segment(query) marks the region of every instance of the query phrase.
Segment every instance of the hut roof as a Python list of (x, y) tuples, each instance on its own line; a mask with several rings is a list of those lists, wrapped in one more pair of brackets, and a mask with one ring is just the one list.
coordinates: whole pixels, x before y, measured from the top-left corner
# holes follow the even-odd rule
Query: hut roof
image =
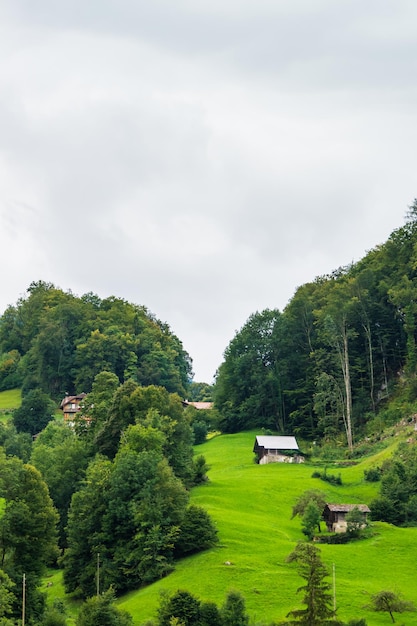
[(361, 512), (366, 513), (370, 513), (370, 510), (368, 506), (364, 504), (326, 504), (329, 510), (333, 512), (349, 512), (356, 508)]

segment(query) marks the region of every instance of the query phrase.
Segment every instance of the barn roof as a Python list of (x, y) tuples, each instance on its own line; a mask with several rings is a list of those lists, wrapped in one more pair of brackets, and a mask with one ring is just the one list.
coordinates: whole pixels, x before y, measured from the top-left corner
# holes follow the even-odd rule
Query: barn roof
[(296, 440), (295, 436), (257, 436), (255, 442), (254, 450), (261, 448), (280, 450), (300, 450)]
[(356, 508), (361, 512), (366, 513), (370, 513), (370, 510), (368, 506), (364, 504), (326, 504), (329, 510), (333, 512), (349, 512)]

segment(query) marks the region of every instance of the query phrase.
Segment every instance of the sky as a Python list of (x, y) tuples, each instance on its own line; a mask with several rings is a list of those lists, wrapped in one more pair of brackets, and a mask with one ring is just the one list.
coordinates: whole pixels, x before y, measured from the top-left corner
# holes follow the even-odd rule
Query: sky
[(268, 308), (284, 309), (299, 285), (360, 259), (404, 223), (405, 212), (417, 196), (417, 2), (413, 0), (93, 0), (0, 0), (0, 313), (24, 295), (31, 282), (42, 280), (80, 296), (91, 291), (103, 298), (113, 295), (146, 307), (177, 335), (192, 358), (195, 380), (211, 383), (228, 344), (252, 313)]

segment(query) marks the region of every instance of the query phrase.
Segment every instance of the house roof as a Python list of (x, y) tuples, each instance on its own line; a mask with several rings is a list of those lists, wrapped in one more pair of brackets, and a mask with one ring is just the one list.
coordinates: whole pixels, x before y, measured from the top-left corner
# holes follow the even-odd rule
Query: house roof
[(195, 408), (199, 410), (204, 409), (208, 410), (213, 408), (213, 402), (205, 402), (201, 401), (197, 402), (193, 402), (185, 401), (185, 405), (188, 406), (192, 406)]
[(67, 405), (71, 403), (78, 403), (81, 401), (85, 398), (87, 394), (83, 393), (77, 395), (67, 396), (61, 401), (60, 408), (63, 409)]
[(281, 450), (300, 450), (295, 437), (291, 436), (257, 436), (255, 442), (254, 451), (260, 448), (272, 449)]
[(370, 513), (370, 510), (368, 506), (364, 504), (326, 504), (326, 506), (330, 511), (335, 512), (349, 512), (356, 508), (361, 512), (366, 513)]

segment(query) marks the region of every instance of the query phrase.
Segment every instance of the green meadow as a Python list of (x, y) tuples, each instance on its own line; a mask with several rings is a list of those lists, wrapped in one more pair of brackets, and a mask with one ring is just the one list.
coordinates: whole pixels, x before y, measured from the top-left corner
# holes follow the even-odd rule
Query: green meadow
[[(203, 600), (211, 600), (221, 605), (229, 589), (239, 590), (245, 597), (247, 609), (253, 624), (283, 620), (290, 610), (301, 606), (297, 588), (303, 583), (294, 565), (286, 563), (286, 558), (302, 537), (300, 518), (291, 519), (291, 511), (295, 500), (306, 489), (319, 488), (325, 492), (330, 502), (347, 503), (369, 503), (378, 494), (378, 483), (368, 483), (363, 481), (363, 470), (380, 462), (395, 451), (396, 444), (354, 466), (328, 469), (329, 473), (341, 474), (343, 485), (337, 487), (311, 477), (315, 466), (309, 464), (299, 465), (282, 464), (256, 465), (252, 451), (256, 432), (217, 436), (197, 448), (197, 453), (204, 455), (210, 467), (208, 483), (192, 490), (191, 501), (207, 509), (217, 525), (220, 541), (216, 548), (183, 560), (168, 577), (120, 599), (118, 604), (131, 613), (137, 626), (154, 617), (161, 590), (186, 589)], [(381, 626), (392, 623), (388, 614), (375, 613), (362, 607), (369, 601), (369, 594), (385, 589), (400, 592), (417, 605), (417, 528), (400, 529), (381, 523), (374, 523), (372, 537), (343, 545), (320, 545), (323, 561), (335, 575), (336, 599), (339, 617), (344, 620), (362, 617), (366, 619), (369, 626)], [(399, 624), (417, 625), (417, 613), (405, 613), (396, 619)]]
[(3, 421), (7, 420), (10, 416), (11, 411), (16, 408), (20, 407), (22, 399), (20, 389), (15, 389), (11, 390), (0, 392), (0, 421), (3, 420)]

